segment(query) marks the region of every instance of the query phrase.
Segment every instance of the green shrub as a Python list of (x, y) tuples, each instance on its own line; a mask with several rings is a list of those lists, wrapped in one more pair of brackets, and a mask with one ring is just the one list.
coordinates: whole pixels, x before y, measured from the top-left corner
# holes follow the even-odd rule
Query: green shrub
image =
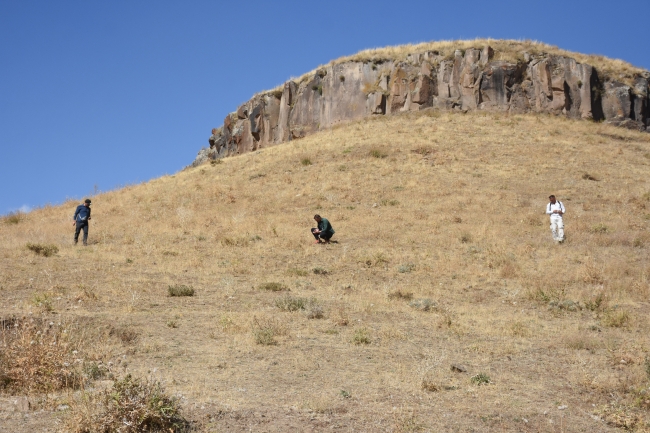
[(284, 285), (280, 283), (274, 282), (268, 282), (270, 283), (266, 283), (259, 285), (257, 289), (262, 290), (275, 292), (288, 290), (288, 288)]
[(313, 273), (317, 275), (325, 275), (329, 273), (326, 269), (318, 267), (312, 269)]
[(490, 378), (487, 374), (483, 373), (480, 373), (476, 375), (471, 377), (471, 382), (477, 385), (488, 384), (491, 382)]
[(399, 266), (398, 271), (400, 273), (409, 273), (415, 269), (415, 265), (412, 263), (406, 263), (408, 264), (401, 265)]
[(302, 158), (301, 160), (301, 164), (305, 166), (313, 165), (310, 159), (311, 158)]
[(276, 307), (283, 311), (287, 311), (291, 312), (295, 311), (304, 310), (309, 302), (307, 298), (294, 297), (287, 295), (280, 298), (276, 299), (275, 303)]
[(630, 316), (628, 312), (624, 310), (612, 310), (614, 311), (609, 311), (604, 315), (603, 319), (603, 323), (605, 326), (618, 328), (627, 326), (630, 320)]
[(370, 156), (375, 158), (382, 159), (388, 156), (387, 155), (387, 154), (378, 149), (372, 149), (369, 153)]
[(58, 251), (58, 246), (51, 244), (37, 244), (27, 243), (26, 248), (34, 252), (38, 255), (43, 255), (41, 256), (49, 257), (55, 255)]
[(352, 338), (352, 342), (355, 344), (359, 345), (364, 344), (369, 344), (372, 342), (371, 341), (368, 330), (365, 328), (358, 328), (360, 329), (356, 329)]
[(410, 306), (418, 310), (427, 312), (432, 310), (436, 307), (436, 303), (430, 299), (426, 298), (422, 298), (424, 299), (416, 299), (410, 302), (409, 305)]
[(590, 231), (593, 233), (600, 234), (604, 234), (609, 232), (611, 230), (604, 224), (602, 222), (591, 227)]
[(170, 297), (193, 296), (194, 296), (195, 292), (193, 287), (185, 285), (169, 285), (168, 288), (168, 293)]

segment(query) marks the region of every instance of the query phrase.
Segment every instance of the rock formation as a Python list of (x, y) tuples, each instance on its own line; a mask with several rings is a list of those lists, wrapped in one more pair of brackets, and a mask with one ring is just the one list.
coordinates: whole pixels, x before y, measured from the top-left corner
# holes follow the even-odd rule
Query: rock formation
[(210, 149), (202, 149), (193, 165), (199, 164), (209, 158), (218, 158), (250, 151), (302, 137), (338, 124), (377, 115), (390, 115), (403, 112), (427, 109), (454, 110), (488, 110), (515, 113), (547, 113), (610, 123), (626, 127), (650, 132), (650, 72), (645, 71), (635, 76), (633, 85), (618, 82), (599, 73), (594, 67), (565, 56), (544, 54), (532, 55), (524, 52), (517, 63), (494, 60), (494, 50), (488, 46), (481, 49), (456, 50), (453, 56), (446, 56), (435, 50), (408, 55), (404, 61), (352, 61), (325, 66), (297, 81), (288, 81), (282, 88), (256, 95), (224, 119), (223, 126), (213, 130), (209, 139)]

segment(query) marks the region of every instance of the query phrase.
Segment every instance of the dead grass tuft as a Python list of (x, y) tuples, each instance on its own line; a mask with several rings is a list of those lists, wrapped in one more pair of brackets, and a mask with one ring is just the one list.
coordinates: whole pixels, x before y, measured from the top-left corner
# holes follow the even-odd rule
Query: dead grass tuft
[(184, 285), (168, 285), (168, 295), (171, 297), (181, 297), (194, 296), (195, 292), (194, 288), (190, 286)]
[(22, 212), (18, 211), (16, 212), (12, 212), (8, 214), (1, 219), (5, 224), (14, 225), (18, 224), (26, 219), (26, 214)]
[(11, 320), (9, 326), (0, 329), (0, 337), (2, 344), (0, 348), (0, 387), (15, 393), (50, 392), (68, 388), (75, 389), (81, 386), (83, 381), (81, 366), (77, 361), (76, 350), (79, 343), (72, 340), (72, 335), (76, 330), (74, 325), (50, 322), (47, 318), (26, 320)]
[(267, 282), (269, 283), (265, 283), (258, 286), (258, 290), (261, 290), (274, 292), (285, 291), (289, 290), (288, 287), (283, 284), (276, 282)]
[(52, 244), (39, 244), (27, 243), (26, 248), (32, 251), (38, 255), (41, 255), (45, 257), (49, 257), (57, 254), (59, 250), (57, 246)]

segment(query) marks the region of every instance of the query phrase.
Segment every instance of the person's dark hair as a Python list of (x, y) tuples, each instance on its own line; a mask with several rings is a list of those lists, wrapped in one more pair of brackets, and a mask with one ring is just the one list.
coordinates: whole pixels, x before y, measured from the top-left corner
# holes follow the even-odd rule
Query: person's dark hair
[(316, 219), (321, 218), (319, 214), (315, 214), (317, 215), (314, 215), (314, 219)]
[(91, 204), (91, 200), (89, 199), (87, 199), (83, 202), (86, 203)]
[(549, 198), (549, 199), (554, 198), (556, 197), (554, 195), (550, 195)]

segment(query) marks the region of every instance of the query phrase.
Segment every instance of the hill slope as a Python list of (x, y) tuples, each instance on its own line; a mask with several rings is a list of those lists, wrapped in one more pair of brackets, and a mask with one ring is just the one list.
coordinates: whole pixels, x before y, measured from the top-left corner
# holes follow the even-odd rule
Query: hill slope
[[(115, 377), (152, 375), (163, 380), (168, 390), (184, 395), (183, 406), (200, 431), (613, 431), (624, 426), (641, 431), (647, 421), (650, 216), (650, 136), (644, 133), (543, 115), (455, 114), (427, 111), (348, 124), (295, 141), (224, 160), (94, 197), (89, 248), (73, 247), (70, 220), (76, 202), (33, 211), (17, 223), (0, 223), (0, 310), (4, 319), (39, 317), (56, 324), (78, 323), (90, 338), (76, 349), (83, 364), (101, 361)], [(544, 210), (550, 192), (566, 205), (566, 244), (552, 243)], [(45, 428), (63, 412), (37, 412), (29, 416), (3, 412), (5, 426), (13, 431)], [(309, 230), (314, 212), (331, 220), (339, 243), (314, 246)], [(53, 408), (70, 398), (53, 392), (48, 400), (32, 394), (32, 405)], [(37, 256), (25, 244), (56, 244), (60, 252), (52, 257)], [(168, 297), (168, 285), (193, 286), (194, 297)], [(268, 282), (286, 286), (286, 291), (270, 292)]]

